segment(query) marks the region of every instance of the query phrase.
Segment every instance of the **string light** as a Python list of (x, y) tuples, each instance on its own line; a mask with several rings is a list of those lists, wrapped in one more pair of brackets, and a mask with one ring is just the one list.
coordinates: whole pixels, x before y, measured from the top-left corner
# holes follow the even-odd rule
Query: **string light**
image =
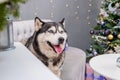
[(92, 11), (90, 10), (89, 8), (88, 13)]
[(94, 0), (89, 0), (88, 3), (89, 9), (87, 10), (88, 14), (89, 15), (85, 18), (88, 20), (88, 23), (86, 24), (90, 25), (91, 24), (90, 19), (90, 15), (91, 9), (90, 9), (92, 6), (92, 1)]
[(53, 0), (50, 0), (50, 3), (53, 3)]
[(79, 20), (79, 17), (77, 15), (76, 19)]
[(79, 10), (80, 6), (79, 5), (78, 0), (74, 0), (74, 2), (76, 6), (75, 5), (76, 11), (74, 12), (75, 16), (75, 19), (78, 20), (80, 19), (79, 14)]
[(91, 17), (87, 16), (86, 19), (89, 20), (90, 18)]
[(66, 3), (66, 7), (69, 7), (68, 3), (67, 5)]
[(53, 6), (52, 4), (52, 8), (55, 8), (54, 4)]
[(76, 7), (79, 9), (79, 6)]
[(89, 0), (89, 2), (92, 2), (92, 0)]
[(52, 4), (51, 9), (50, 18), (53, 18), (54, 16), (54, 15), (53, 11), (55, 7), (54, 4), (54, 0), (50, 0), (51, 6)]
[(88, 22), (88, 26), (89, 25), (92, 23)]
[(90, 8), (92, 5), (93, 4), (89, 4)]
[(104, 4), (104, 1), (101, 1), (101, 4)]
[(52, 11), (51, 14), (50, 14), (53, 19), (54, 15)]
[(37, 16), (37, 12), (35, 12), (34, 15)]
[[(80, 4), (77, 2), (80, 0), (74, 0), (74, 4), (76, 5), (75, 8), (76, 8), (74, 13), (76, 21), (77, 20), (81, 19), (80, 18), (79, 12)], [(90, 7), (92, 7), (92, 1), (94, 0), (88, 0), (88, 4), (89, 8), (87, 11), (88, 13), (88, 17), (87, 15), (86, 20), (88, 20), (88, 22), (86, 23), (91, 24), (90, 19), (90, 15), (89, 15), (91, 11)], [(50, 18), (53, 18), (54, 16), (54, 10), (56, 6), (54, 4), (55, 1), (54, 0), (50, 0), (51, 7)], [(71, 6), (70, 2), (68, 3), (66, 3), (65, 6), (67, 8), (66, 15), (67, 16), (71, 15), (71, 12), (69, 12), (69, 7), (71, 7), (70, 4)], [(66, 0), (67, 2), (72, 0)], [(34, 13), (34, 15), (37, 15), (37, 13)]]
[(70, 0), (66, 0), (67, 4), (66, 2), (64, 6), (66, 9), (65, 16), (68, 17), (69, 17), (71, 13), (69, 9), (70, 7)]
[(75, 11), (75, 15), (79, 14), (77, 13), (79, 12)]
[(34, 16), (38, 16), (37, 10), (38, 12), (39, 8), (35, 5), (35, 12), (33, 14)]

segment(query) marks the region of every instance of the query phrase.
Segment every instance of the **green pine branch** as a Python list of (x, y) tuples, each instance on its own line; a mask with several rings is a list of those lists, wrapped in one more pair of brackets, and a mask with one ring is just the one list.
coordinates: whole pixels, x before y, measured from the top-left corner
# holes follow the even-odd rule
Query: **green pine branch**
[(19, 17), (19, 7), (20, 3), (24, 3), (27, 1), (25, 0), (8, 0), (8, 1), (0, 4), (0, 31), (3, 30), (6, 25), (7, 25), (8, 21), (7, 19), (10, 15), (14, 17)]

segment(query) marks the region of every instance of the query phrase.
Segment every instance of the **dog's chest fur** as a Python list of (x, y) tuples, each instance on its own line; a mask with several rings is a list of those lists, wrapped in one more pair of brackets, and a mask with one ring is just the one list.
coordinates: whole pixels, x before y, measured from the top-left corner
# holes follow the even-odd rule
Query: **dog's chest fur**
[[(52, 73), (55, 73), (59, 78), (61, 74), (61, 68), (63, 64), (65, 56), (65, 55), (64, 51), (61, 55), (60, 53), (59, 55), (54, 52), (53, 53), (53, 54), (48, 55), (50, 54), (46, 55), (45, 55), (42, 53), (38, 51), (40, 50), (36, 51), (35, 48), (38, 49), (40, 49), (38, 47), (33, 45), (33, 43), (30, 43), (28, 47), (29, 50), (40, 60), (51, 70), (54, 72)], [(49, 49), (45, 49), (48, 51), (49, 53)], [(38, 53), (37, 54), (37, 52), (38, 52)]]
[[(29, 47), (30, 51), (47, 66), (49, 67), (50, 65), (53, 65), (53, 68), (55, 66), (59, 67), (60, 69), (61, 66), (63, 61), (64, 61), (65, 53), (64, 52), (62, 54), (59, 54), (59, 55), (56, 53), (52, 51), (49, 51), (50, 49), (49, 48), (47, 49), (47, 48), (44, 48), (45, 49), (46, 53), (42, 53), (40, 51), (37, 51), (37, 52), (35, 51), (35, 47), (37, 47), (37, 46), (33, 46), (32, 44)], [(49, 54), (49, 52), (51, 53)], [(52, 55), (51, 52), (52, 52)], [(39, 49), (39, 48), (38, 49)], [(38, 53), (37, 52), (38, 52)], [(47, 54), (46, 54), (47, 53)]]

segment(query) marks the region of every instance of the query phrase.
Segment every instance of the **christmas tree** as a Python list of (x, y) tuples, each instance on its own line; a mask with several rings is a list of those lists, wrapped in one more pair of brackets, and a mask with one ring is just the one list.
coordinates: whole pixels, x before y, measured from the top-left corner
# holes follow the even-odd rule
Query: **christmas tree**
[(119, 53), (120, 51), (120, 46), (119, 48), (120, 42), (120, 0), (104, 0), (102, 4), (100, 10), (100, 14), (99, 12), (98, 17), (96, 21), (97, 23), (96, 22), (96, 26), (93, 27), (91, 31), (90, 29), (91, 38), (92, 36), (91, 40), (92, 39), (90, 47), (87, 51), (88, 55), (87, 53), (88, 59), (89, 59), (94, 56), (107, 53)]

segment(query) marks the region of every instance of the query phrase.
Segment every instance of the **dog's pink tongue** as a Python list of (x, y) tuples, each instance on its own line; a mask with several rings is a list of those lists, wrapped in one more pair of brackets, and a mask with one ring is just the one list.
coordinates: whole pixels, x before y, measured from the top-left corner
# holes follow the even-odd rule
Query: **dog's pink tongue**
[(54, 46), (55, 51), (59, 54), (63, 53), (62, 52), (62, 48), (59, 46)]

